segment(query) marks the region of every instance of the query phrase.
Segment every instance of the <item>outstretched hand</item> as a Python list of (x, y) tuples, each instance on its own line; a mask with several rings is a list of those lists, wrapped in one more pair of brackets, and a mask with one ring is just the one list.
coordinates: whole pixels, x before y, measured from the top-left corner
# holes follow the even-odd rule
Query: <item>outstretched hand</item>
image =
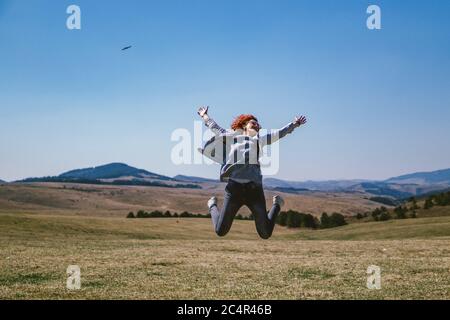
[(206, 116), (207, 118), (208, 116), (208, 112), (209, 106), (205, 106), (207, 107), (201, 107), (198, 109), (198, 113), (204, 120)]
[(296, 116), (293, 122), (297, 127), (298, 127), (305, 124), (307, 121), (306, 117), (304, 116), (299, 116), (301, 117)]

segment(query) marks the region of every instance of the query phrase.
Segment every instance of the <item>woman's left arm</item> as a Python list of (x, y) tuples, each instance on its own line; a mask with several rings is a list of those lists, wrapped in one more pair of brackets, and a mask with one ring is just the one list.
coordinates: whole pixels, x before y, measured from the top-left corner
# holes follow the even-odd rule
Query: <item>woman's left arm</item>
[(305, 124), (307, 121), (305, 116), (296, 116), (293, 121), (282, 128), (277, 130), (272, 131), (262, 137), (261, 138), (261, 142), (262, 146), (269, 145), (273, 143), (286, 136), (287, 134), (292, 133), (295, 128), (300, 127), (300, 126)]

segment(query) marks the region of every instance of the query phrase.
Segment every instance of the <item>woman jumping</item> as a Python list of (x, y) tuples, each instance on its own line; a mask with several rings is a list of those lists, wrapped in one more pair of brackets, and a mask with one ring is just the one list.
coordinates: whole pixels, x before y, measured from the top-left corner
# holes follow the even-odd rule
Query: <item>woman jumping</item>
[(231, 130), (226, 130), (219, 126), (208, 114), (208, 107), (200, 107), (198, 113), (204, 121), (206, 126), (214, 132), (215, 136), (210, 139), (200, 151), (204, 155), (221, 164), (220, 177), (220, 182), (227, 182), (222, 210), (217, 208), (217, 198), (213, 197), (208, 201), (208, 205), (215, 231), (220, 236), (224, 236), (229, 232), (234, 218), (240, 208), (245, 204), (254, 215), (257, 232), (261, 238), (268, 239), (272, 234), (277, 216), (284, 203), (283, 199), (278, 195), (273, 197), (273, 206), (267, 214), (262, 178), (259, 160), (260, 156), (260, 151), (265, 146), (275, 142), (290, 133), (296, 128), (306, 123), (306, 118), (303, 116), (297, 117), (290, 123), (281, 129), (273, 131), (262, 136), (259, 133), (261, 128), (256, 117), (248, 114), (238, 116), (231, 125)]

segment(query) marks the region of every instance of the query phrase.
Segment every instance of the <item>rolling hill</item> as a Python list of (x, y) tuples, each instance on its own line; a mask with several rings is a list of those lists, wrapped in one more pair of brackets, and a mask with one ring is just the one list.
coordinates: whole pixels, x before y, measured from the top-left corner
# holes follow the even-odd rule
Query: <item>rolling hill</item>
[[(347, 180), (301, 181), (290, 181), (273, 178), (264, 178), (265, 189), (297, 194), (308, 191), (333, 192), (341, 192), (365, 194), (368, 196), (387, 197), (393, 200), (402, 200), (414, 196), (419, 196), (443, 190), (450, 189), (450, 169), (445, 169), (429, 172), (418, 172), (394, 177), (381, 181), (359, 179)], [(220, 184), (219, 180), (193, 176), (181, 175), (170, 177), (145, 170), (136, 168), (123, 163), (112, 163), (101, 166), (72, 170), (53, 177), (29, 178), (19, 182), (68, 182), (92, 184), (133, 185), (184, 188), (217, 188)]]
[(57, 176), (34, 178), (28, 178), (17, 182), (52, 182), (94, 184), (126, 185), (147, 186), (181, 188), (202, 188), (198, 184), (188, 183), (179, 183), (179, 180), (162, 175), (150, 172), (143, 169), (135, 168), (123, 163), (109, 163), (111, 164), (88, 168), (72, 170), (61, 174)]
[(407, 184), (417, 184), (421, 185), (428, 184), (445, 184), (450, 185), (450, 169), (444, 169), (430, 172), (420, 172), (393, 177), (385, 180), (386, 183)]
[(141, 169), (135, 168), (123, 163), (112, 163), (110, 164), (104, 165), (96, 167), (81, 169), (72, 170), (61, 174), (57, 177), (63, 178), (86, 179), (114, 179), (126, 177), (140, 178), (144, 179), (173, 180), (172, 178), (157, 174)]
[(419, 172), (399, 176), (380, 181), (372, 180), (335, 180), (313, 181), (289, 181), (273, 178), (265, 178), (264, 182), (267, 187), (274, 190), (280, 189), (305, 190), (303, 189), (333, 192), (360, 192), (375, 196), (382, 196), (391, 198), (395, 200), (400, 200), (414, 196), (418, 196), (440, 191), (446, 190), (450, 188), (450, 169), (444, 169), (430, 172)]
[(274, 188), (283, 188), (304, 189), (322, 191), (334, 191), (343, 190), (359, 183), (365, 182), (370, 180), (335, 180), (313, 181), (290, 181), (273, 178), (264, 178), (264, 184), (269, 187)]
[(387, 196), (396, 199), (404, 199), (413, 196), (419, 196), (449, 189), (450, 187), (450, 169), (444, 169), (430, 172), (421, 172), (408, 174), (390, 178), (383, 181), (374, 181), (362, 182), (349, 187), (348, 190), (364, 192), (379, 196)]
[[(207, 214), (206, 202), (212, 196), (218, 196), (220, 206), (223, 202), (223, 184), (203, 184), (202, 189), (135, 186), (85, 184), (53, 182), (30, 182), (28, 183), (13, 183), (2, 185), (0, 189), (0, 213), (16, 212), (21, 213), (37, 213), (44, 212), (51, 214), (94, 216), (109, 216), (124, 217), (131, 211), (145, 210), (150, 211), (156, 210), (178, 212), (187, 211), (193, 213)], [(314, 192), (304, 192), (296, 194), (270, 190), (266, 190), (266, 205), (271, 206), (272, 198), (276, 193), (282, 195), (285, 201), (284, 210), (292, 209), (297, 211), (319, 215), (323, 212), (338, 212), (348, 216), (373, 210), (381, 204), (371, 201), (361, 194)], [(240, 212), (246, 216), (250, 211), (244, 206)]]
[(172, 178), (178, 181), (190, 182), (195, 183), (208, 182), (219, 183), (220, 181), (216, 179), (210, 179), (201, 177), (191, 176), (181, 175), (177, 175)]

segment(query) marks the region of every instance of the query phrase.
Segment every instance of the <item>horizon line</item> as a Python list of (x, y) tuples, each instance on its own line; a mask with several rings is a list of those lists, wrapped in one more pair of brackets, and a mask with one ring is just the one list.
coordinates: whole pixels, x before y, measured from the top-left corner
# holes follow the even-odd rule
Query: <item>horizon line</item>
[[(352, 181), (356, 180), (363, 181), (375, 181), (380, 182), (388, 180), (394, 178), (406, 175), (413, 174), (431, 173), (433, 172), (449, 170), (450, 167), (427, 171), (418, 171), (401, 174), (394, 176), (389, 177), (385, 179), (379, 179), (357, 178), (343, 178), (325, 179), (321, 179), (293, 180), (281, 178), (278, 178), (274, 176), (263, 176), (263, 179), (274, 179), (281, 180), (289, 182), (318, 182), (341, 181)], [(128, 164), (124, 162), (109, 162), (111, 163), (102, 164), (94, 166), (72, 169), (65, 171), (55, 176), (39, 176), (21, 178), (8, 181), (9, 180), (3, 180), (0, 176), (0, 180), (1, 180), (7, 183), (12, 183), (31, 178), (56, 177), (60, 175), (71, 171), (102, 167), (114, 164), (123, 164), (127, 166), (135, 168), (139, 170), (144, 170), (151, 173), (171, 178), (173, 179), (177, 176), (195, 177), (197, 178), (221, 181), (217, 178), (213, 178), (196, 175), (190, 175), (179, 173), (173, 176), (158, 173), (145, 169), (136, 167)]]

